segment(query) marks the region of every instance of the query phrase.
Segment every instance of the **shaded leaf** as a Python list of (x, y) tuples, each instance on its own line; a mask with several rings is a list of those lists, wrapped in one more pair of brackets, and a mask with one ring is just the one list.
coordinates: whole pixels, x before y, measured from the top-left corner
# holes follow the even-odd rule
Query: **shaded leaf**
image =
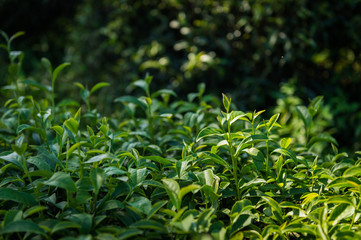
[(1, 188), (0, 191), (0, 200), (8, 200), (17, 202), (32, 206), (36, 205), (37, 203), (36, 199), (30, 194), (28, 193), (15, 190), (8, 188)]
[(310, 125), (311, 121), (311, 117), (309, 113), (308, 108), (304, 106), (297, 106), (296, 109), (297, 112), (299, 117), (301, 118), (304, 123), (307, 129)]
[(71, 177), (67, 174), (63, 172), (57, 172), (53, 174), (53, 175), (49, 180), (44, 182), (45, 185), (51, 185), (49, 186), (59, 187), (65, 189), (65, 190), (74, 192), (77, 191), (76, 185), (75, 184)]
[(33, 222), (26, 220), (18, 220), (20, 221), (15, 221), (8, 224), (1, 229), (0, 234), (15, 233), (23, 232), (32, 233), (43, 235), (45, 235), (45, 231), (37, 224)]

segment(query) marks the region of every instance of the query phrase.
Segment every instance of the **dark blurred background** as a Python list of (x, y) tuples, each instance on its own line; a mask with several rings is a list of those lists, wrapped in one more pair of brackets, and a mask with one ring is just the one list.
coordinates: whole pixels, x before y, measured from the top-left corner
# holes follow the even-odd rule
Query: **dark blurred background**
[[(18, 31), (25, 31), (26, 35), (14, 41), (15, 48), (25, 52), (24, 74), (32, 76), (40, 81), (47, 81), (43, 78), (45, 70), (39, 62), (42, 57), (48, 57), (54, 66), (66, 61), (71, 62), (71, 66), (62, 76), (57, 96), (75, 98), (79, 91), (71, 82), (80, 82), (89, 88), (101, 81), (110, 82), (112, 87), (102, 89), (97, 108), (106, 113), (113, 112), (113, 99), (123, 94), (129, 94), (131, 82), (149, 73), (154, 76), (153, 87), (158, 89), (164, 87), (173, 89), (182, 97), (197, 90), (198, 83), (206, 82), (208, 92), (220, 96), (222, 92), (228, 93), (239, 108), (243, 110), (265, 109), (277, 105), (277, 100), (285, 96), (280, 90), (287, 82), (294, 89), (290, 92), (308, 104), (308, 100), (320, 95), (325, 97), (324, 101), (332, 113), (334, 135), (341, 145), (358, 151), (361, 145), (361, 0), (328, 1), (296, 0), (285, 1), (259, 0), (144, 0), (137, 1), (107, 0), (100, 1), (90, 0), (67, 1), (55, 0), (0, 0), (0, 28), (10, 35)], [(0, 86), (6, 85), (6, 52), (0, 51)]]

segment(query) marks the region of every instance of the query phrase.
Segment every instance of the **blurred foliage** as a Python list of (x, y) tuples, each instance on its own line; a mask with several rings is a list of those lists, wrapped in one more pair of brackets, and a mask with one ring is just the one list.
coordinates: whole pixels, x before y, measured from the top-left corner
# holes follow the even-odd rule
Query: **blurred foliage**
[[(359, 98), (361, 62), (361, 16), (358, 11), (361, 7), (361, 0), (327, 1), (294, 0), (290, 1), (252, 0), (235, 1), (231, 0), (192, 0), (126, 1), (110, 0), (98, 1), (84, 0), (71, 4), (58, 1), (44, 1), (36, 3), (43, 6), (52, 6), (62, 14), (51, 17), (44, 20), (28, 11), (24, 16), (32, 16), (37, 26), (45, 26), (41, 33), (35, 33), (42, 39), (55, 33), (55, 37), (47, 39), (54, 48), (51, 52), (56, 56), (45, 55), (57, 64), (59, 58), (72, 63), (71, 71), (67, 71), (63, 81), (80, 82), (89, 89), (99, 82), (108, 82), (114, 87), (102, 89), (100, 99), (90, 98), (92, 104), (98, 104), (97, 108), (110, 113), (114, 107), (112, 100), (116, 96), (134, 91), (129, 83), (143, 77), (147, 73), (153, 74), (156, 88), (170, 88), (175, 90), (179, 96), (184, 96), (189, 92), (195, 91), (198, 83), (205, 82), (209, 90), (218, 96), (222, 91), (230, 94), (240, 109), (261, 109), (276, 105), (280, 108), (284, 102), (294, 99), (304, 103), (318, 95), (325, 96), (324, 102), (333, 114), (335, 137), (339, 139), (340, 145), (357, 149), (361, 147), (361, 106)], [(20, 19), (18, 15), (8, 14), (3, 23), (14, 31), (25, 30), (31, 35), (35, 29), (21, 29), (21, 25), (15, 23), (14, 19)], [(58, 87), (62, 97), (74, 95), (79, 91), (76, 87), (70, 89), (64, 84)], [(8, 12), (12, 1), (4, 1), (0, 12)], [(19, 7), (14, 13), (24, 12), (26, 6), (18, 3)], [(292, 89), (291, 94), (287, 95), (284, 91), (285, 85)], [(63, 9), (74, 9), (75, 14)], [(29, 10), (36, 7), (27, 6)]]

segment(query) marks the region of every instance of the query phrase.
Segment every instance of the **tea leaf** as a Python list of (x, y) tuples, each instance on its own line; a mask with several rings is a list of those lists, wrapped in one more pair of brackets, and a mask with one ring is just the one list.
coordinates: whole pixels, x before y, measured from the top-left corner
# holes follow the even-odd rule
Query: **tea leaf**
[(94, 188), (95, 195), (96, 194), (98, 194), (100, 189), (103, 184), (105, 177), (104, 170), (100, 168), (95, 168), (90, 171), (90, 179)]
[(343, 172), (343, 177), (347, 177), (360, 176), (361, 174), (361, 167), (357, 166), (356, 166), (346, 169), (344, 173)]
[(62, 222), (58, 222), (51, 230), (51, 232), (52, 234), (58, 231), (59, 231), (72, 228), (78, 228), (76, 229), (80, 228), (80, 225), (76, 223), (68, 221), (60, 221)]
[(277, 114), (273, 115), (269, 120), (267, 124), (268, 126), (268, 132), (272, 131), (271, 130), (274, 126), (278, 119), (280, 115), (278, 112)]
[(25, 192), (22, 192), (8, 188), (0, 188), (0, 200), (13, 201), (20, 203), (21, 203), (32, 206), (36, 205), (37, 203), (36, 199), (30, 194)]
[(308, 107), (302, 106), (297, 106), (296, 108), (298, 115), (302, 120), (304, 123), (307, 129), (310, 125), (311, 121), (311, 117), (307, 108)]
[(18, 220), (20, 221), (15, 221), (8, 224), (1, 229), (0, 234), (0, 235), (4, 234), (13, 233), (25, 232), (29, 233), (33, 233), (43, 235), (45, 235), (45, 231), (37, 224), (31, 221), (27, 220)]
[(100, 89), (105, 87), (110, 86), (110, 84), (106, 82), (100, 82), (98, 83), (94, 86), (91, 88), (90, 93), (91, 94)]
[(262, 199), (266, 201), (266, 204), (267, 202), (270, 206), (271, 207), (275, 210), (276, 210), (279, 215), (282, 216), (283, 216), (283, 213), (281, 208), (278, 202), (277, 202), (273, 199), (269, 197), (263, 196), (262, 195)]
[(64, 122), (64, 124), (73, 134), (77, 134), (79, 125), (79, 122), (73, 118), (71, 118), (69, 119)]
[(178, 210), (180, 209), (180, 204), (178, 196), (180, 189), (179, 185), (175, 180), (171, 179), (162, 179), (162, 181), (166, 190), (167, 193), (174, 207)]
[(65, 67), (70, 66), (70, 63), (64, 63), (55, 68), (54, 72), (53, 70), (52, 79), (53, 84), (58, 75)]
[(210, 127), (205, 127), (207, 128), (202, 129), (199, 133), (196, 139), (196, 142), (198, 142), (202, 139), (206, 137), (217, 135), (218, 135), (222, 134), (222, 130)]
[(166, 228), (163, 225), (156, 221), (152, 220), (141, 220), (131, 225), (131, 227), (143, 229), (148, 229), (155, 230), (163, 232), (166, 232)]
[(53, 174), (53, 175), (50, 179), (44, 182), (45, 185), (51, 185), (49, 186), (59, 187), (65, 189), (65, 190), (74, 192), (77, 191), (76, 185), (75, 184), (71, 177), (67, 174), (63, 172), (57, 172)]

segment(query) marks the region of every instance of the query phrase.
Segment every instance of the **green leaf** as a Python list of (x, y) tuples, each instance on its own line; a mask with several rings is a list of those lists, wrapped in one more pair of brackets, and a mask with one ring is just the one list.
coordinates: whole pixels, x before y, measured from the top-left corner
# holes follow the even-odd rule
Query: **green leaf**
[(32, 86), (42, 90), (45, 92), (50, 92), (51, 90), (50, 88), (38, 82), (28, 79), (21, 81), (21, 83), (26, 84), (29, 86)]
[(74, 82), (74, 86), (75, 85), (81, 89), (81, 90), (85, 90), (86, 89), (84, 85), (78, 82)]
[(91, 88), (90, 93), (91, 94), (98, 90), (98, 89), (103, 88), (109, 86), (110, 86), (110, 84), (106, 82), (100, 82), (98, 83), (94, 86)]
[(310, 146), (315, 143), (318, 142), (328, 142), (334, 144), (336, 146), (338, 146), (337, 140), (328, 134), (326, 133), (320, 133), (322, 134), (318, 134), (318, 135), (311, 138), (308, 144), (310, 145), (308, 146)]
[(76, 185), (75, 184), (71, 177), (66, 173), (62, 172), (57, 172), (53, 174), (53, 175), (49, 180), (44, 182), (45, 185), (48, 185), (56, 187), (62, 188), (68, 191), (75, 192), (77, 191)]
[(68, 217), (66, 218), (73, 222), (79, 225), (80, 227), (79, 231), (81, 235), (82, 234), (87, 234), (91, 231), (93, 223), (93, 219), (91, 215), (86, 213), (83, 213), (79, 214), (75, 214), (71, 215)]
[(74, 228), (78, 228), (76, 229), (80, 228), (80, 225), (76, 223), (68, 221), (62, 221), (60, 222), (59, 222), (53, 226), (51, 230), (51, 234), (55, 233), (55, 232), (67, 229)]
[(269, 140), (269, 138), (265, 135), (260, 134), (256, 134), (248, 137), (242, 140), (240, 144), (237, 147), (235, 155), (238, 156), (242, 150), (253, 144), (260, 142), (264, 142)]
[(58, 135), (63, 136), (64, 131), (62, 127), (58, 125), (56, 125), (50, 128), (53, 129)]
[(177, 97), (177, 94), (172, 90), (164, 89), (160, 89), (162, 90), (159, 90), (152, 94), (151, 97), (154, 98), (160, 95), (167, 94), (167, 95), (171, 95), (175, 97)]
[(210, 127), (205, 127), (207, 128), (202, 129), (199, 133), (196, 139), (196, 143), (197, 142), (206, 137), (217, 135), (218, 135), (222, 134), (222, 130), (220, 129), (218, 129)]
[(54, 154), (50, 152), (45, 148), (41, 146), (30, 146), (35, 149), (43, 155), (47, 160), (51, 160), (51, 162), (60, 166), (64, 169), (64, 166), (62, 162), (55, 156), (54, 155)]
[(148, 219), (152, 217), (155, 213), (163, 207), (168, 201), (160, 201), (156, 202), (152, 207), (151, 210), (147, 213), (147, 217)]
[(306, 128), (308, 128), (310, 125), (311, 121), (311, 117), (309, 113), (308, 108), (304, 106), (298, 106), (297, 105), (296, 110), (299, 116), (302, 120), (303, 121)]
[(226, 95), (222, 93), (223, 106), (225, 107), (227, 113), (228, 113), (230, 109), (231, 99), (231, 98), (228, 99)]
[(280, 216), (283, 216), (283, 213), (281, 208), (278, 202), (277, 202), (273, 199), (269, 197), (263, 196), (262, 195), (262, 199), (267, 203), (268, 203), (269, 206), (278, 212)]
[(252, 158), (257, 170), (260, 171), (262, 168), (265, 161), (265, 158), (263, 154), (259, 149), (255, 148), (248, 148), (250, 149), (245, 149), (244, 152), (247, 152)]
[(361, 174), (361, 167), (357, 166), (356, 166), (346, 169), (344, 173), (343, 172), (343, 177), (347, 177), (360, 176)]
[(301, 199), (304, 199), (302, 203), (304, 205), (308, 204), (310, 202), (314, 199), (319, 196), (317, 193), (309, 193), (301, 197)]
[(141, 185), (145, 179), (147, 175), (147, 169), (145, 168), (141, 168), (143, 169), (129, 169), (128, 171), (130, 175), (129, 177), (130, 181), (130, 184), (132, 188), (135, 188)]
[(10, 153), (6, 155), (0, 156), (0, 159), (5, 160), (3, 161), (9, 162), (17, 166), (21, 169), (23, 169), (23, 166), (20, 160), (20, 156), (15, 152), (11, 152), (13, 153)]
[(54, 72), (53, 70), (52, 79), (52, 80), (53, 85), (59, 73), (66, 67), (70, 65), (70, 63), (64, 63), (55, 68)]
[(4, 234), (13, 233), (17, 233), (21, 232), (32, 233), (36, 234), (45, 235), (45, 231), (37, 224), (33, 222), (26, 220), (18, 220), (20, 221), (15, 221), (8, 224), (1, 229), (0, 234), (0, 235)]
[(347, 178), (339, 177), (341, 178), (336, 178), (336, 179), (329, 183), (327, 187), (330, 188), (341, 187), (346, 188), (350, 188), (354, 190), (355, 190), (360, 193), (360, 185), (361, 185), (360, 181), (356, 179), (351, 177), (352, 178)]
[(252, 203), (252, 202), (246, 199), (242, 199), (244, 200), (237, 201), (232, 207), (231, 212), (231, 218), (235, 218), (233, 217), (236, 213), (236, 215), (241, 214), (246, 211), (248, 211), (255, 208), (255, 207)]
[(280, 235), (282, 234), (281, 231), (280, 227), (276, 225), (268, 225), (263, 229), (262, 233), (262, 237), (265, 239), (269, 239), (269, 236), (278, 234)]
[(84, 145), (88, 145), (88, 142), (84, 141), (79, 141), (81, 142), (78, 142), (71, 146), (68, 150), (66, 154), (66, 159), (70, 159), (69, 158), (73, 152), (79, 148), (80, 148), (80, 146)]
[(73, 107), (77, 107), (77, 109), (80, 105), (77, 101), (70, 99), (64, 99), (62, 100), (55, 106), (59, 108), (64, 107), (70, 106)]
[(252, 215), (246, 214), (241, 214), (237, 216), (233, 221), (231, 229), (231, 235), (232, 235), (238, 231), (250, 225), (251, 225), (252, 221), (254, 217)]
[(131, 200), (127, 202), (127, 204), (133, 207), (143, 214), (148, 215), (151, 210), (152, 206), (151, 202), (148, 198), (141, 196), (137, 197), (135, 197), (131, 199)]
[(267, 130), (269, 133), (274, 126), (278, 119), (280, 115), (280, 113), (276, 113), (278, 114), (274, 114), (269, 120), (267, 124), (268, 127), (266, 128), (269, 130)]
[(296, 165), (298, 164), (298, 160), (294, 152), (288, 149), (284, 148), (279, 148), (275, 149), (272, 153), (275, 152), (279, 153), (283, 155), (285, 155), (291, 158)]
[(41, 58), (41, 62), (46, 69), (47, 71), (48, 69), (48, 71), (51, 75), (53, 71), (51, 62), (46, 58), (42, 57), (44, 58)]
[(48, 209), (48, 207), (44, 206), (34, 206), (28, 209), (24, 212), (23, 217), (26, 218), (32, 215), (43, 211)]
[(122, 96), (124, 97), (119, 97), (114, 100), (114, 102), (131, 103), (133, 103), (137, 105), (143, 109), (144, 110), (148, 109), (147, 108), (147, 105), (143, 102), (139, 100), (138, 99), (138, 98), (130, 96)]
[(149, 85), (146, 81), (142, 80), (136, 80), (138, 81), (134, 81), (132, 84), (135, 86), (139, 87), (143, 89), (147, 95), (148, 97), (149, 93)]
[(309, 234), (314, 235), (316, 235), (315, 227), (314, 227), (311, 225), (309, 225), (301, 223), (291, 223), (285, 227), (282, 231), (284, 233), (289, 233), (293, 232)]
[(15, 39), (23, 35), (25, 35), (25, 32), (24, 31), (20, 31), (18, 32), (17, 32), (13, 35), (10, 37), (9, 42), (10, 43)]
[(73, 118), (69, 118), (71, 119), (67, 119), (64, 123), (67, 128), (74, 134), (77, 134), (79, 125), (79, 122)]
[(146, 156), (141, 158), (142, 159), (149, 159), (149, 160), (157, 162), (164, 165), (169, 164), (170, 164), (173, 162), (165, 158), (158, 156)]
[(292, 139), (290, 138), (282, 138), (280, 142), (281, 149), (282, 148), (286, 148), (284, 149), (288, 148), (291, 143)]
[(189, 185), (185, 187), (181, 188), (178, 194), (178, 200), (179, 204), (181, 204), (183, 197), (188, 193), (201, 188), (200, 186), (195, 184), (190, 184), (192, 185)]
[(105, 202), (105, 203), (98, 207), (100, 208), (96, 210), (98, 211), (96, 212), (100, 212), (98, 213), (105, 211), (116, 209), (122, 209), (124, 208), (124, 204), (120, 201), (112, 199), (113, 200), (109, 200)]
[(104, 160), (105, 159), (111, 159), (115, 157), (113, 156), (112, 155), (108, 153), (104, 153), (104, 154), (97, 155), (89, 159), (85, 162), (83, 162), (87, 164), (90, 163), (99, 162)]
[(152, 220), (140, 220), (130, 226), (130, 227), (144, 229), (154, 230), (163, 232), (167, 232), (167, 229), (160, 223), (156, 221)]
[(339, 205), (334, 209), (333, 210), (330, 215), (328, 221), (333, 221), (332, 225), (334, 226), (340, 222), (341, 220), (346, 219), (352, 217), (355, 213), (355, 207), (352, 205), (345, 203), (343, 203)]
[(178, 178), (182, 178), (185, 173), (186, 173), (186, 169), (188, 168), (188, 163), (190, 162), (186, 161), (178, 160), (176, 163), (176, 170), (178, 177)]
[(6, 41), (7, 43), (9, 41), (9, 37), (8, 36), (4, 31), (0, 30), (0, 33)]
[(24, 204), (31, 206), (37, 205), (37, 201), (36, 200), (32, 195), (28, 193), (15, 190), (8, 188), (1, 188), (0, 191), (0, 200), (8, 200)]
[(208, 152), (203, 152), (202, 155), (205, 159), (209, 159), (208, 158), (215, 162), (215, 163), (223, 166), (227, 168), (228, 169), (232, 169), (231, 165), (229, 163), (219, 156), (215, 154)]
[(248, 114), (243, 113), (245, 112), (239, 111), (232, 111), (232, 112), (228, 114), (229, 118), (228, 120), (231, 126), (234, 122), (235, 122), (240, 119), (242, 120), (246, 120), (243, 118)]
[(327, 199), (327, 203), (340, 204), (348, 204), (354, 206), (354, 204), (350, 198), (345, 196), (332, 196)]
[(92, 185), (93, 185), (95, 194), (98, 194), (100, 189), (103, 184), (105, 177), (104, 170), (100, 168), (94, 168), (96, 169), (92, 169), (90, 173), (90, 178)]
[(127, 172), (119, 168), (114, 166), (112, 166), (104, 168), (105, 176), (107, 177), (113, 175), (123, 175), (127, 173)]
[(180, 203), (178, 199), (178, 196), (180, 189), (179, 185), (175, 180), (171, 179), (162, 179), (163, 184), (170, 199), (172, 203), (177, 210), (179, 210), (181, 206), (180, 207)]
[[(144, 232), (142, 230), (138, 229), (124, 229), (124, 233), (123, 231), (120, 235), (118, 235), (117, 239), (121, 240), (126, 239), (128, 239), (138, 235), (140, 235)], [(134, 237), (133, 239), (135, 239)]]

